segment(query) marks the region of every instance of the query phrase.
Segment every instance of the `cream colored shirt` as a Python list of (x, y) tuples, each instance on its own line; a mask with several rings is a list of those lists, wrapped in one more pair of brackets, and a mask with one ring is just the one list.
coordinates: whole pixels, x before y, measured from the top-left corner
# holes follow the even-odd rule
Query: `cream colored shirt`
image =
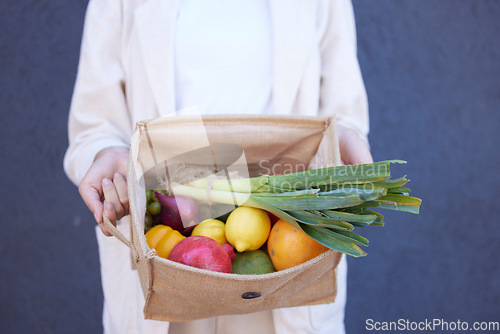
[(230, 113), (253, 114), (272, 113), (272, 49), (271, 24), (268, 0), (182, 0), (175, 28), (174, 47), (175, 91), (176, 111), (193, 106), (198, 106), (202, 114), (226, 114)]

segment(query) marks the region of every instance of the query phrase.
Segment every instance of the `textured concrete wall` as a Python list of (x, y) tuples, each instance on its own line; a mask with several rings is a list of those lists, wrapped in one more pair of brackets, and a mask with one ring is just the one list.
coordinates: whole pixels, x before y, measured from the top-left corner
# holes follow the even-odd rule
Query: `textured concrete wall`
[[(498, 255), (500, 248), (500, 229), (495, 207), (500, 179), (497, 172), (500, 162), (498, 151), (500, 118), (500, 38), (500, 1), (416, 0), (353, 0), (358, 26), (359, 57), (370, 101), (372, 129), (370, 138), (375, 160), (398, 158), (408, 160), (408, 164), (395, 172), (409, 174), (413, 192), (424, 200), (421, 216), (386, 212), (386, 227), (363, 230), (371, 242), (366, 259), (349, 259), (349, 295), (346, 318), (348, 333), (365, 333), (365, 319), (380, 321), (439, 319), (450, 321), (499, 321), (500, 297)], [(67, 145), (66, 132), (67, 113), (77, 66), (79, 45), (86, 1), (82, 0), (6, 1), (0, 3), (0, 106), (2, 162), (0, 184), (2, 239), (0, 246), (0, 333), (97, 333), (101, 331), (100, 315), (102, 303), (97, 253), (91, 216), (62, 171), (62, 158)]]
[(82, 0), (37, 0), (33, 1), (0, 1), (0, 101), (2, 166), (0, 184), (2, 239), (0, 246), (0, 333), (102, 333), (101, 316), (102, 300), (96, 242), (90, 215), (79, 198), (76, 188), (68, 181), (62, 169), (62, 160), (67, 144), (67, 127), (68, 109), (76, 73), (83, 20), (87, 2)]
[(499, 321), (500, 297), (499, 270), (500, 230), (496, 216), (495, 190), (500, 184), (499, 168), (500, 120), (500, 1), (425, 1), (354, 0), (358, 29), (359, 56), (370, 102), (372, 129), (370, 138), (375, 160), (401, 158), (410, 162), (403, 168), (411, 180), (411, 189), (424, 200), (420, 216), (387, 214), (387, 226), (378, 230), (372, 229), (366, 233), (371, 242), (367, 258), (351, 260), (347, 326), (351, 333), (363, 333), (365, 318), (381, 321), (396, 321), (401, 318), (416, 321), (436, 318), (448, 321)]

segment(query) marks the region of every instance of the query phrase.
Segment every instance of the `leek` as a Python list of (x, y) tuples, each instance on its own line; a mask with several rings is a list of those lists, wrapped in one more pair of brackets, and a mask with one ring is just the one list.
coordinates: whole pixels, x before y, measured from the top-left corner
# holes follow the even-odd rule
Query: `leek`
[(384, 226), (383, 215), (371, 209), (388, 209), (418, 214), (421, 202), (418, 198), (409, 196), (410, 188), (404, 187), (408, 182), (406, 176), (396, 179), (390, 179), (390, 165), (394, 163), (406, 163), (400, 160), (391, 160), (361, 165), (337, 166), (275, 176), (267, 175), (245, 179), (215, 179), (211, 177), (196, 180), (185, 185), (172, 183), (172, 188), (175, 195), (184, 195), (200, 201), (212, 203), (230, 204), (238, 206), (251, 206), (266, 210), (302, 230), (312, 238), (329, 248), (356, 257), (367, 255), (359, 246), (368, 246), (368, 240), (352, 231), (355, 227)]

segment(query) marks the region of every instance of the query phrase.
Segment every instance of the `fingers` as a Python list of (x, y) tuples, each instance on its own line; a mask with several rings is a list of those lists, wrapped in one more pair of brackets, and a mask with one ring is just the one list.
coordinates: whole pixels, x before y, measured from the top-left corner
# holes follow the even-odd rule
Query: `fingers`
[(129, 210), (129, 203), (128, 192), (127, 183), (124, 177), (119, 173), (115, 173), (113, 181), (120, 202), (125, 211), (125, 215), (128, 214)]
[[(93, 215), (101, 230), (106, 236), (113, 236), (105, 227), (103, 223), (103, 213), (105, 209), (108, 217), (112, 224), (116, 226), (116, 220), (128, 214), (128, 194), (126, 190), (126, 182), (122, 175), (118, 177), (114, 177), (115, 183), (110, 180), (105, 177), (102, 181), (102, 186), (100, 187), (95, 186), (84, 180), (79, 187), (79, 192), (82, 198)], [(104, 205), (100, 198), (105, 198), (106, 200)], [(117, 185), (115, 189), (115, 184), (116, 182)]]
[(85, 182), (87, 181), (82, 181), (78, 189), (80, 195), (84, 201), (90, 211), (93, 213), (97, 223), (102, 223), (102, 215), (103, 209), (101, 200), (101, 196), (102, 192), (100, 188), (94, 186), (90, 183)]
[(352, 164), (350, 165), (359, 164), (365, 164), (372, 163), (373, 159), (367, 144), (361, 139), (355, 138), (351, 138), (348, 142), (344, 143), (341, 147), (341, 153), (342, 159), (345, 164)]
[(368, 143), (360, 137), (357, 133), (350, 129), (340, 126), (339, 127), (339, 142), (341, 158), (343, 164), (363, 164), (372, 163), (373, 159), (370, 151)]
[(103, 178), (102, 181), (102, 188), (104, 195), (105, 202), (111, 203), (114, 207), (118, 215), (122, 214), (124, 211), (122, 206), (121, 205), (118, 194), (114, 185), (112, 181), (108, 178)]
[(119, 219), (128, 214), (128, 200), (127, 187), (125, 179), (117, 172), (112, 182), (109, 178), (103, 178), (102, 183), (102, 187), (104, 195), (105, 201), (112, 204), (114, 207), (114, 211), (116, 214), (116, 219)]
[(109, 214), (111, 222), (116, 225), (116, 220), (121, 218), (128, 213), (129, 209), (127, 188), (126, 181), (122, 174), (116, 172), (127, 171), (128, 153), (128, 148), (122, 147), (110, 147), (102, 150), (96, 155), (93, 163), (82, 180), (78, 189), (81, 196), (105, 235), (112, 235), (104, 228), (103, 223), (104, 201), (108, 202), (114, 210)]
[(101, 231), (105, 236), (109, 237), (113, 236), (106, 228), (104, 224), (99, 224), (99, 228), (100, 226)]
[[(97, 189), (97, 188), (89, 184), (83, 183), (79, 187), (79, 192), (82, 198), (91, 212), (93, 212), (94, 217), (100, 228), (103, 234), (107, 236), (113, 236), (105, 227), (103, 223), (103, 213), (104, 207), (101, 201), (101, 194), (100, 196), (101, 189)], [(107, 216), (111, 216), (113, 218), (112, 223), (116, 224), (115, 220), (116, 215), (113, 207), (113, 212)], [(114, 206), (110, 203), (111, 207)]]
[[(104, 213), (105, 213), (107, 217), (114, 226), (116, 226), (116, 220), (117, 218), (114, 206), (113, 204), (105, 201), (104, 204)], [(104, 224), (99, 224), (99, 226), (103, 234), (107, 236), (112, 236), (112, 235), (107, 229)]]

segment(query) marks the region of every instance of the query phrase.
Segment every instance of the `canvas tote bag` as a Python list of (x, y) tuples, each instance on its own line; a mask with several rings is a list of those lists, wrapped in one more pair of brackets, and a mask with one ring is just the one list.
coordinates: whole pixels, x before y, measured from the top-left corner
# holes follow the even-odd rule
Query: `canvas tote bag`
[(209, 147), (226, 144), (239, 145), (243, 150), (250, 177), (270, 172), (280, 174), (298, 171), (304, 168), (316, 168), (338, 165), (340, 160), (334, 118), (273, 115), (212, 115), (203, 117), (187, 116), (165, 117), (150, 121), (138, 123), (131, 144), (127, 181), (130, 204), (131, 226), (131, 240), (127, 239), (105, 218), (105, 225), (109, 231), (131, 249), (133, 266), (137, 269), (145, 299), (144, 316), (148, 319), (168, 321), (187, 321), (222, 315), (240, 314), (285, 307), (320, 304), (334, 302), (337, 290), (335, 270), (342, 256), (339, 252), (330, 250), (307, 262), (292, 268), (263, 275), (243, 275), (214, 272), (183, 265), (157, 256), (156, 251), (149, 248), (144, 237), (144, 220), (146, 209), (144, 174), (153, 167), (192, 149), (192, 144), (208, 141)]

